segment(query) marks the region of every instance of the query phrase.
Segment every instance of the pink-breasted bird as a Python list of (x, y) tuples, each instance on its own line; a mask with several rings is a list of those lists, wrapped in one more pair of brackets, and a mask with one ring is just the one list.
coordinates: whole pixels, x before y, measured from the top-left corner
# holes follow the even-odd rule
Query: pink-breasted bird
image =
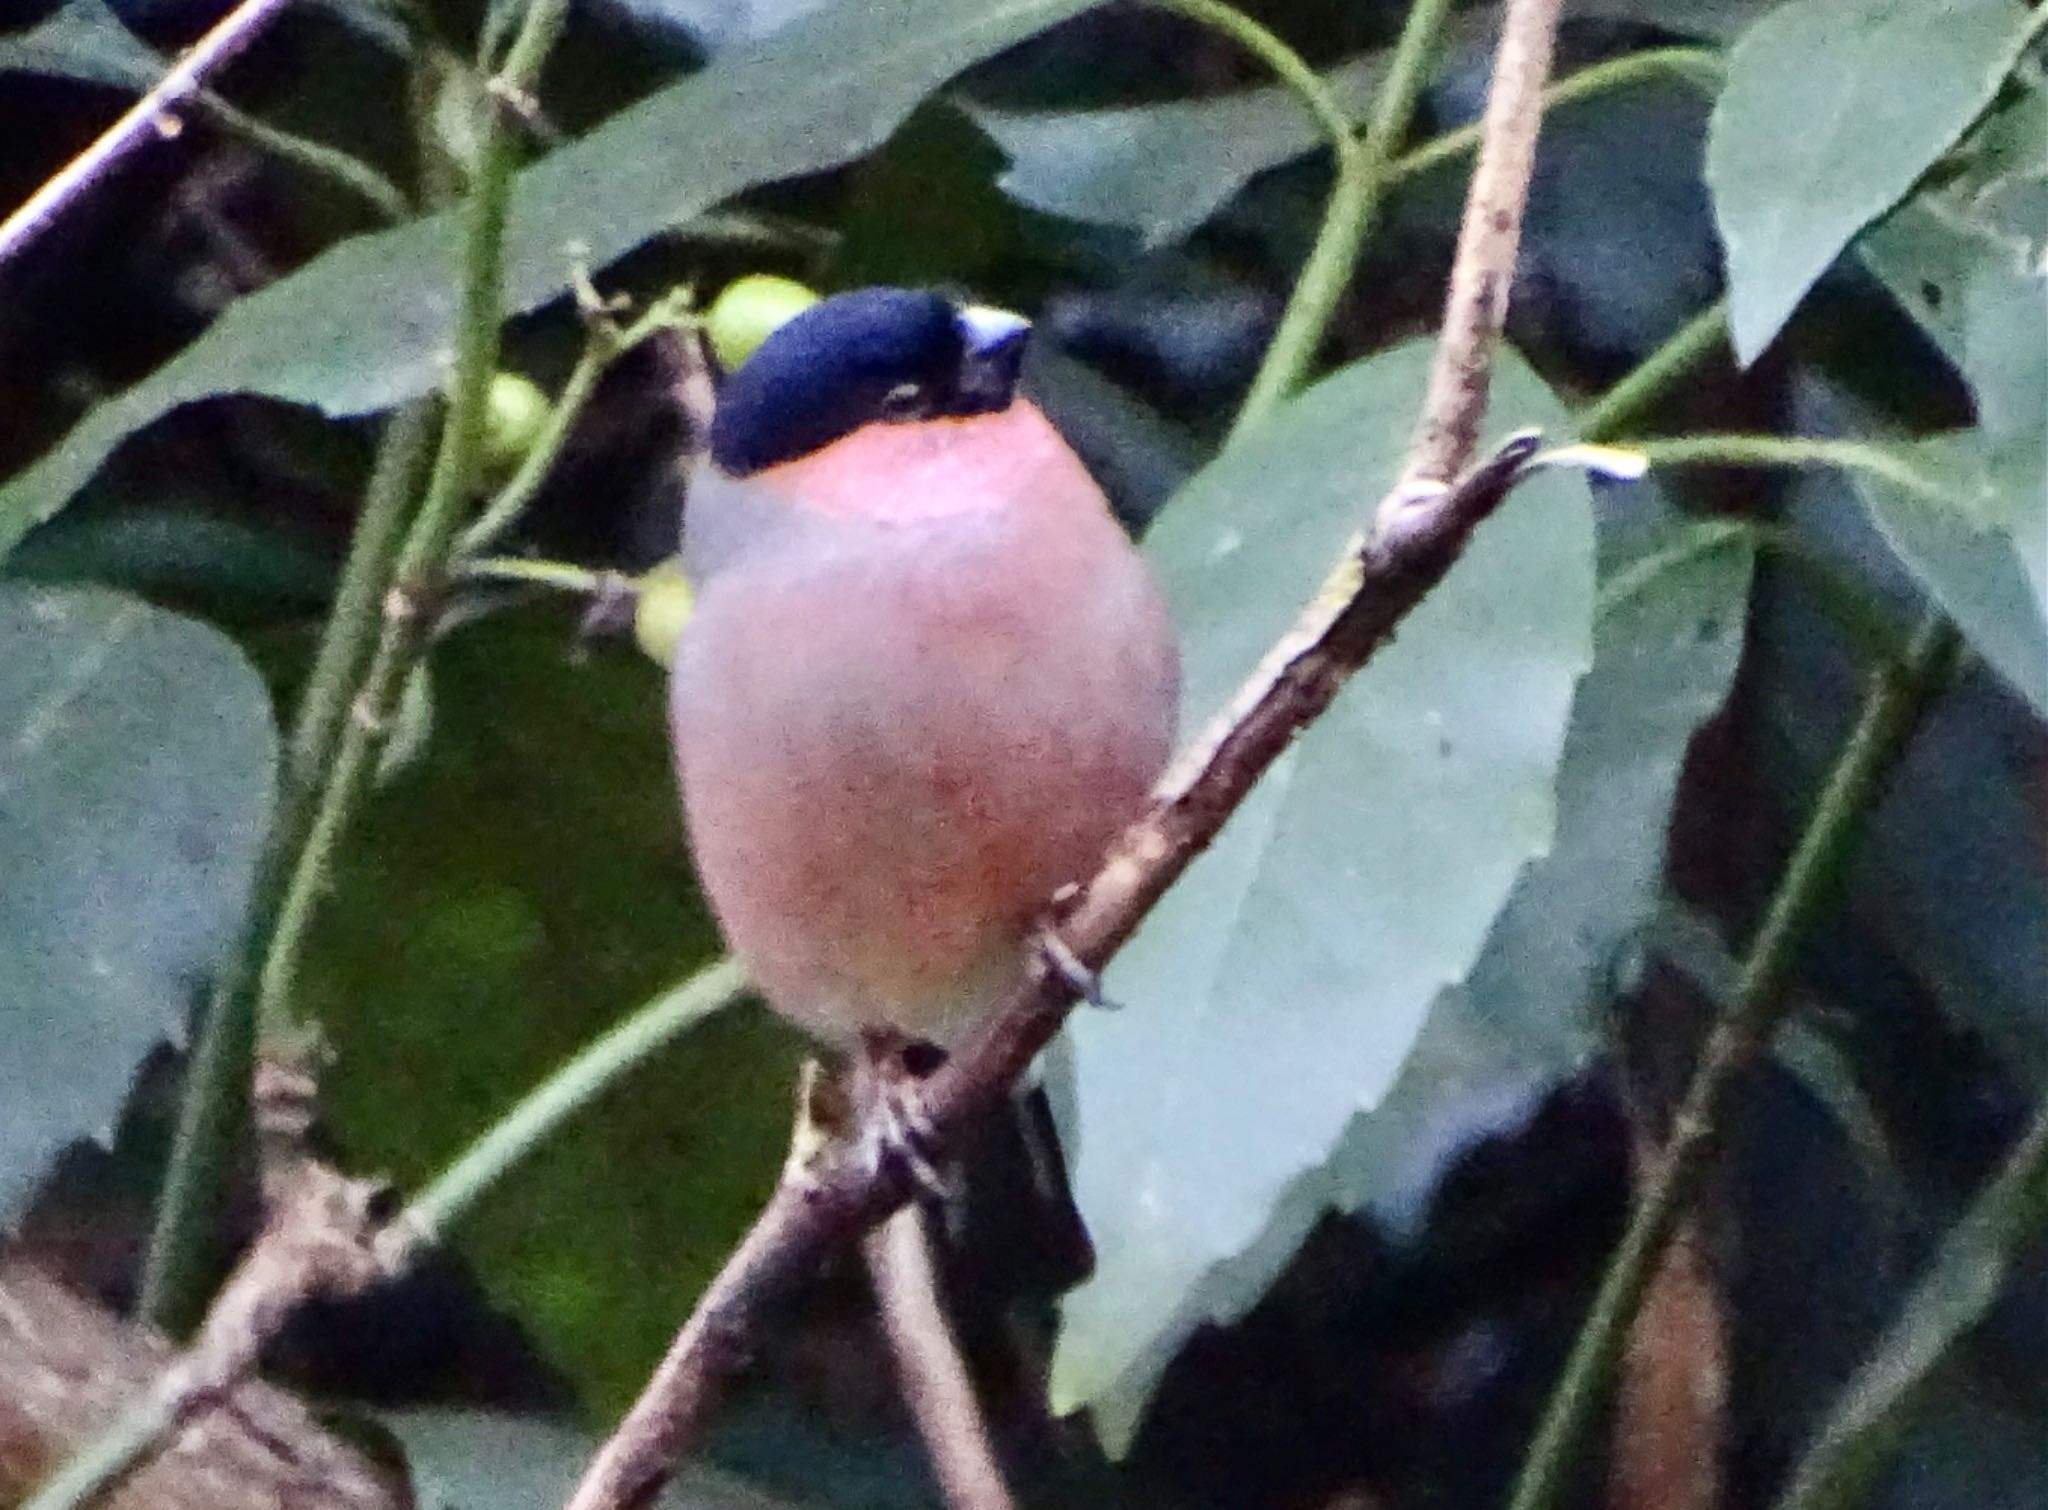
[(1013, 979), (1058, 887), (1091, 873), (1110, 837), (1138, 811), (1169, 754), (1177, 713), (1179, 657), (1155, 582), (1081, 462), (1018, 387), (1026, 323), (920, 291), (871, 289), (827, 299), (784, 324), (727, 380), (685, 511), (684, 556), (698, 599), (674, 662), (672, 713), (684, 806), (699, 875), (729, 944), (775, 1009), (823, 1039), (848, 1048), (894, 1041), (955, 1042)]

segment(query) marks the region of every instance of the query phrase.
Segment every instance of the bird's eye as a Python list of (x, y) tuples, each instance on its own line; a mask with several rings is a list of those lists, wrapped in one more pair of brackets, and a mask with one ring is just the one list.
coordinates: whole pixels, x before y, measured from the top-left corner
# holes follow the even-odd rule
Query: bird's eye
[(883, 396), (879, 409), (884, 419), (899, 421), (920, 418), (926, 413), (928, 401), (923, 386), (913, 381), (896, 385)]

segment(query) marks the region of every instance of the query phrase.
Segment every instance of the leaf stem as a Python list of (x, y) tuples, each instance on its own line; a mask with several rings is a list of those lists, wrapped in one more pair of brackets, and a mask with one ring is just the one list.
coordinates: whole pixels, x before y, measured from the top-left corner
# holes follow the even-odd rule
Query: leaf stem
[(540, 431), (512, 477), (459, 538), (453, 552), (458, 560), (471, 557), (490, 547), (515, 522), (538, 494), (605, 372), (614, 361), (658, 333), (679, 327), (689, 317), (692, 301), (689, 290), (681, 288), (656, 301), (632, 324), (620, 329), (602, 310), (592, 309), (583, 349)]
[(391, 179), (364, 160), (341, 148), (276, 126), (244, 110), (209, 90), (198, 95), (195, 103), (224, 128), (277, 159), (293, 164), (338, 186), (372, 208), (386, 222), (396, 224), (409, 218), (414, 210), (404, 193)]
[(300, 701), (288, 748), (287, 780), (312, 791), (328, 766), (355, 687), (373, 640), (409, 511), (417, 493), (434, 438), (437, 403), (423, 398), (397, 411), (386, 426), (332, 605)]
[(298, 856), (258, 982), (257, 1016), (266, 1034), (285, 1040), (301, 1027), (289, 1018), (298, 961), (340, 839), (373, 777), (394, 701), (433, 628), (434, 604), (477, 472), (489, 385), (497, 363), (502, 315), (503, 246), (517, 147), (505, 116), (523, 106), (566, 11), (568, 0), (531, 0), (503, 71), (487, 88), (487, 109), (463, 255), (462, 296), (454, 366), (446, 388), (446, 417), (424, 500), (399, 550), (385, 602), (382, 630), (339, 740), (306, 842)]
[(1676, 381), (1711, 353), (1726, 346), (1728, 301), (1724, 296), (1690, 320), (1598, 400), (1580, 413), (1576, 429), (1580, 440), (1596, 443), (1610, 441), (1640, 422)]
[(1821, 790), (1811, 816), (1773, 895), (1738, 977), (1730, 1004), (1706, 1039), (1662, 1150), (1646, 1176), (1636, 1205), (1550, 1398), (1508, 1504), (1511, 1510), (1549, 1510), (1566, 1487), (1581, 1441), (1606, 1395), (1609, 1379), (1663, 1248), (1708, 1161), (1718, 1110), (1738, 1074), (1766, 1044), (1785, 1012), (1783, 987), (1808, 930), (1829, 905), (1862, 837), (1863, 822), (1931, 701), (1946, 683), (1958, 653), (1958, 635), (1946, 618), (1932, 612), (1914, 635), (1904, 660), (1873, 672), (1856, 722)]
[(749, 987), (743, 968), (730, 959), (720, 959), (642, 1006), (583, 1048), (519, 1101), (409, 1203), (403, 1222), (414, 1240), (437, 1243), (507, 1171), (517, 1166), (565, 1123), (629, 1073), (705, 1018), (736, 1001)]
[(1968, 509), (1973, 500), (1955, 495), (1890, 450), (1860, 441), (1744, 434), (1712, 434), (1622, 443), (1645, 457), (1653, 467), (1830, 468), (1856, 472), (1888, 482), (1929, 502)]
[(614, 574), (551, 559), (519, 557), (479, 557), (461, 562), (455, 569), (463, 580), (493, 581), (545, 587), (566, 593), (589, 597), (602, 596), (610, 583), (624, 581)]
[(1260, 424), (1273, 408), (1301, 385), (1321, 345), (1326, 328), (1377, 218), (1387, 180), (1385, 170), (1394, 147), (1407, 131), (1450, 0), (1413, 0), (1386, 77), (1377, 92), (1369, 128), (1360, 140), (1341, 106), (1312, 68), (1278, 36), (1219, 0), (1160, 0), (1165, 6), (1224, 33), (1260, 58), (1301, 99), (1328, 137), (1335, 161), (1335, 178), (1322, 222), (1270, 344), (1225, 441), (1226, 447)]
[[(1546, 114), (1564, 106), (1664, 75), (1689, 78), (1711, 92), (1719, 87), (1724, 75), (1718, 54), (1708, 48), (1674, 47), (1645, 50), (1585, 68), (1552, 85), (1544, 94), (1543, 107)], [(1479, 123), (1474, 122), (1445, 133), (1393, 160), (1386, 168), (1385, 186), (1393, 187), (1476, 151), (1480, 137)]]
[(423, 400), (400, 412), (385, 428), (346, 563), (304, 688), (281, 770), (275, 810), (257, 863), (240, 940), (209, 991), (197, 1044), (189, 1061), (162, 1194), (144, 1266), (139, 1305), (142, 1316), (176, 1336), (194, 1324), (220, 1265), (213, 1241), (225, 1210), (228, 1165), (246, 1129), (257, 1040), (252, 989), (277, 922), (291, 870), (312, 826), (315, 797), (375, 624), (407, 506), (420, 482), (433, 428), (434, 404)]
[[(302, 841), (294, 847), (265, 846), (242, 950), (215, 988), (188, 1078), (164, 1189), (145, 1267), (143, 1314), (175, 1333), (196, 1322), (216, 1279), (228, 1174), (247, 1121), (256, 1033), (283, 1046), (298, 1029), (285, 1020), (297, 961), (338, 840), (371, 778), (388, 713), (431, 624), (429, 606), (475, 476), (489, 382), (496, 362), (502, 305), (503, 241), (517, 150), (505, 118), (507, 107), (522, 107), (565, 15), (568, 0), (531, 0), (504, 72), (494, 84), (461, 268), (461, 311), (455, 362), (446, 390), (445, 418), (426, 494), (392, 565), (389, 590), (382, 594), (383, 625), (361, 685), (348, 704)], [(250, 972), (255, 976), (255, 1008), (246, 1007)], [(287, 795), (299, 789), (288, 772)]]
[(1929, 1267), (1899, 1309), (1896, 1319), (1840, 1394), (1777, 1503), (1777, 1510), (1841, 1510), (1864, 1501), (1872, 1478), (1898, 1442), (1931, 1379), (1992, 1308), (2013, 1265), (2048, 1220), (2048, 1098), (2044, 1100), (2002, 1164), (1940, 1244)]

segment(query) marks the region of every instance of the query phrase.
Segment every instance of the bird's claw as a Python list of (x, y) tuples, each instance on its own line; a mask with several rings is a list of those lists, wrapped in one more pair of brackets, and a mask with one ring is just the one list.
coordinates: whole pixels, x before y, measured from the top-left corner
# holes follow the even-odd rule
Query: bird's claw
[(898, 1167), (921, 1193), (944, 1202), (956, 1194), (942, 1166), (936, 1131), (926, 1106), (919, 1074), (905, 1058), (916, 1047), (892, 1032), (871, 1032), (863, 1035), (860, 1084), (862, 1112), (857, 1148), (870, 1177), (879, 1176), (889, 1164)]
[(1120, 1006), (1104, 992), (1100, 975), (1079, 958), (1054, 929), (1047, 927), (1040, 931), (1037, 941), (1038, 951), (1052, 974), (1087, 1004), (1098, 1009), (1114, 1011)]
[(897, 1165), (921, 1193), (940, 1202), (949, 1201), (956, 1193), (936, 1150), (936, 1133), (918, 1083), (905, 1077), (880, 1081), (870, 1115), (864, 1122), (861, 1134), (861, 1152), (871, 1175), (879, 1175), (889, 1164)]

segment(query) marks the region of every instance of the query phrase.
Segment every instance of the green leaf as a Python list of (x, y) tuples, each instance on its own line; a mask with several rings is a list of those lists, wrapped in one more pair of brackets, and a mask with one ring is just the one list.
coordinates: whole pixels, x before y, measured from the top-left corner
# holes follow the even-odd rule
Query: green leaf
[[(1074, 1026), (1076, 1113), (1066, 1130), (1077, 1198), (1098, 1246), (1096, 1275), (1067, 1299), (1052, 1383), (1057, 1408), (1096, 1404), (1098, 1429), (1121, 1445), (1167, 1353), (1209, 1314), (1246, 1304), (1247, 1286), (1228, 1272), (1255, 1242), (1289, 1183), (1322, 1165), (1349, 1119), (1387, 1094), (1438, 992), (1467, 973), (1521, 866), (1551, 842), (1554, 781), (1574, 685), (1591, 658), (1594, 541), (1584, 482), (1550, 475), (1525, 487), (1481, 530), (1463, 560), (1332, 708), (1277, 765), (1114, 964), (1108, 987), (1129, 1011), (1088, 1015)], [(1165, 510), (1148, 538), (1185, 638), (1188, 712), (1202, 718), (1217, 710), (1296, 614), (1399, 463), (1430, 352), (1413, 345), (1350, 367), (1315, 386), (1202, 473)], [(1512, 358), (1496, 370), (1493, 410), (1499, 421), (1567, 426), (1555, 400)]]
[[(1083, 222), (1134, 228), (1148, 247), (1177, 241), (1202, 224), (1256, 175), (1325, 145), (1325, 136), (1295, 93), (1277, 85), (1212, 97), (1143, 105), (1053, 112), (1016, 110), (975, 103), (964, 105), (969, 115), (1011, 161), (998, 186), (1029, 208)], [(1342, 109), (1362, 117), (1388, 64), (1385, 54), (1373, 54), (1344, 64), (1322, 76)]]
[(1667, 542), (1614, 572), (1601, 591), (1593, 668), (1578, 690), (1559, 777), (1557, 835), (1551, 851), (1525, 871), (1468, 980), (1443, 992), (1387, 1101), (1353, 1123), (1336, 1163), (1339, 1203), (1402, 1224), (1400, 1170), (1447, 1100), (1476, 1086), (1525, 1097), (1576, 1071), (1600, 1040), (1599, 1013), (1637, 940), (1661, 908), (1668, 820), (1692, 736), (1724, 703), (1741, 658), (1754, 551), (1748, 531), (1725, 522), (1680, 527)]
[(1185, 1314), (1150, 1338), (1114, 1386), (1094, 1401), (1095, 1422), (1114, 1449), (1129, 1439), (1157, 1374), (1194, 1324), (1210, 1317), (1231, 1320), (1252, 1306), (1327, 1209), (1366, 1210), (1392, 1230), (1411, 1233), (1421, 1225), (1447, 1138), (1460, 1145), (1514, 1118), (1549, 1087), (1578, 1070), (1601, 1039), (1596, 1009), (1659, 903), (1668, 818), (1680, 770), (1695, 731), (1722, 706), (1741, 655), (1752, 554), (1747, 532), (1724, 524), (1686, 527), (1614, 574), (1601, 595), (1594, 665), (1577, 692), (1559, 774), (1557, 833), (1551, 852), (1524, 871), (1467, 981), (1438, 995), (1385, 1101), (1352, 1119), (1329, 1161), (1292, 1180), (1256, 1241), (1204, 1276), (1187, 1292)]
[(1776, 8), (1781, 0), (1575, 0), (1570, 12), (1574, 18), (1624, 20), (1652, 26), (1662, 31), (1729, 43), (1755, 23), (1760, 16)]
[(0, 39), (0, 72), (23, 72), (102, 84), (141, 92), (153, 86), (165, 69), (155, 52), (128, 30), (103, 0), (66, 0), (37, 25)]
[[(329, 1034), (338, 1056), (324, 1082), (335, 1127), (356, 1167), (384, 1169), (416, 1189), (553, 1068), (607, 1026), (718, 953), (717, 936), (691, 881), (667, 740), (661, 673), (632, 650), (585, 657), (557, 624), (496, 617), (463, 628), (434, 650), (434, 725), (425, 749), (382, 788), (342, 859), (303, 971), (305, 1004)], [(797, 1044), (766, 1014), (751, 1009), (718, 1015), (545, 1146), (456, 1227), (455, 1239), (484, 1282), (580, 1386), (594, 1412), (622, 1410), (772, 1186), (786, 1146)]]
[(8, 987), (0, 997), (0, 1228), (12, 1223), (52, 1155), (72, 1140), (109, 1133), (139, 1062), (154, 1045), (181, 1032), (187, 1011), (236, 933), (272, 795), (277, 743), (265, 686), (234, 644), (216, 630), (112, 591), (0, 585), (0, 956), (8, 962)]
[[(2041, 585), (2042, 562), (2030, 558), (2011, 532), (1984, 527), (1967, 513), (1876, 476), (1859, 472), (1848, 479), (1888, 544), (1961, 629), (1979, 654), (2048, 719), (2048, 600)], [(1918, 472), (1960, 497), (1981, 493), (1987, 455), (1980, 436), (1974, 431), (1897, 444)]]
[(1732, 340), (1740, 360), (1748, 364), (1766, 348), (1812, 284), (1862, 227), (1899, 200), (1985, 109), (2037, 23), (2017, 0), (1792, 0), (1748, 31), (1729, 55), (1727, 82), (1714, 110), (1705, 170), (1727, 256)]
[[(1086, 0), (905, 0), (888, 6), (834, 5), (641, 101), (518, 176), (506, 256), (508, 312), (530, 311), (566, 290), (578, 266), (603, 267), (651, 237), (754, 185), (834, 167), (878, 144), (931, 91), (966, 67), (1085, 7)], [(430, 389), (443, 375), (455, 326), (458, 220), (448, 213), (340, 243), (285, 279), (237, 302), (198, 340), (144, 381), (94, 409), (58, 446), (0, 489), (0, 557), (65, 503), (127, 435), (183, 404), (223, 393), (254, 393), (344, 416), (379, 410)]]
[[(557, 1510), (569, 1499), (600, 1440), (570, 1426), (542, 1418), (476, 1410), (423, 1409), (385, 1413), (378, 1418), (404, 1447), (415, 1503), (421, 1510)], [(733, 1476), (699, 1464), (688, 1464), (648, 1510), (789, 1510), (791, 1502), (766, 1494)]]
[(1866, 239), (1861, 256), (1969, 382), (1977, 407), (1982, 479), (1990, 518), (2006, 532), (2044, 613), (2048, 616), (2048, 272), (2037, 262), (2038, 252), (2026, 239), (2008, 239), (1945, 196), (1920, 196), (1891, 216)]
[(2014, 1264), (2035, 1244), (2048, 1208), (2048, 1109), (2042, 1110), (1934, 1253), (1933, 1259), (1868, 1359), (1842, 1391), (1802, 1461), (1793, 1472), (1781, 1503), (1793, 1510), (1841, 1510), (1864, 1502), (1870, 1483), (1966, 1339), (1990, 1313)]

